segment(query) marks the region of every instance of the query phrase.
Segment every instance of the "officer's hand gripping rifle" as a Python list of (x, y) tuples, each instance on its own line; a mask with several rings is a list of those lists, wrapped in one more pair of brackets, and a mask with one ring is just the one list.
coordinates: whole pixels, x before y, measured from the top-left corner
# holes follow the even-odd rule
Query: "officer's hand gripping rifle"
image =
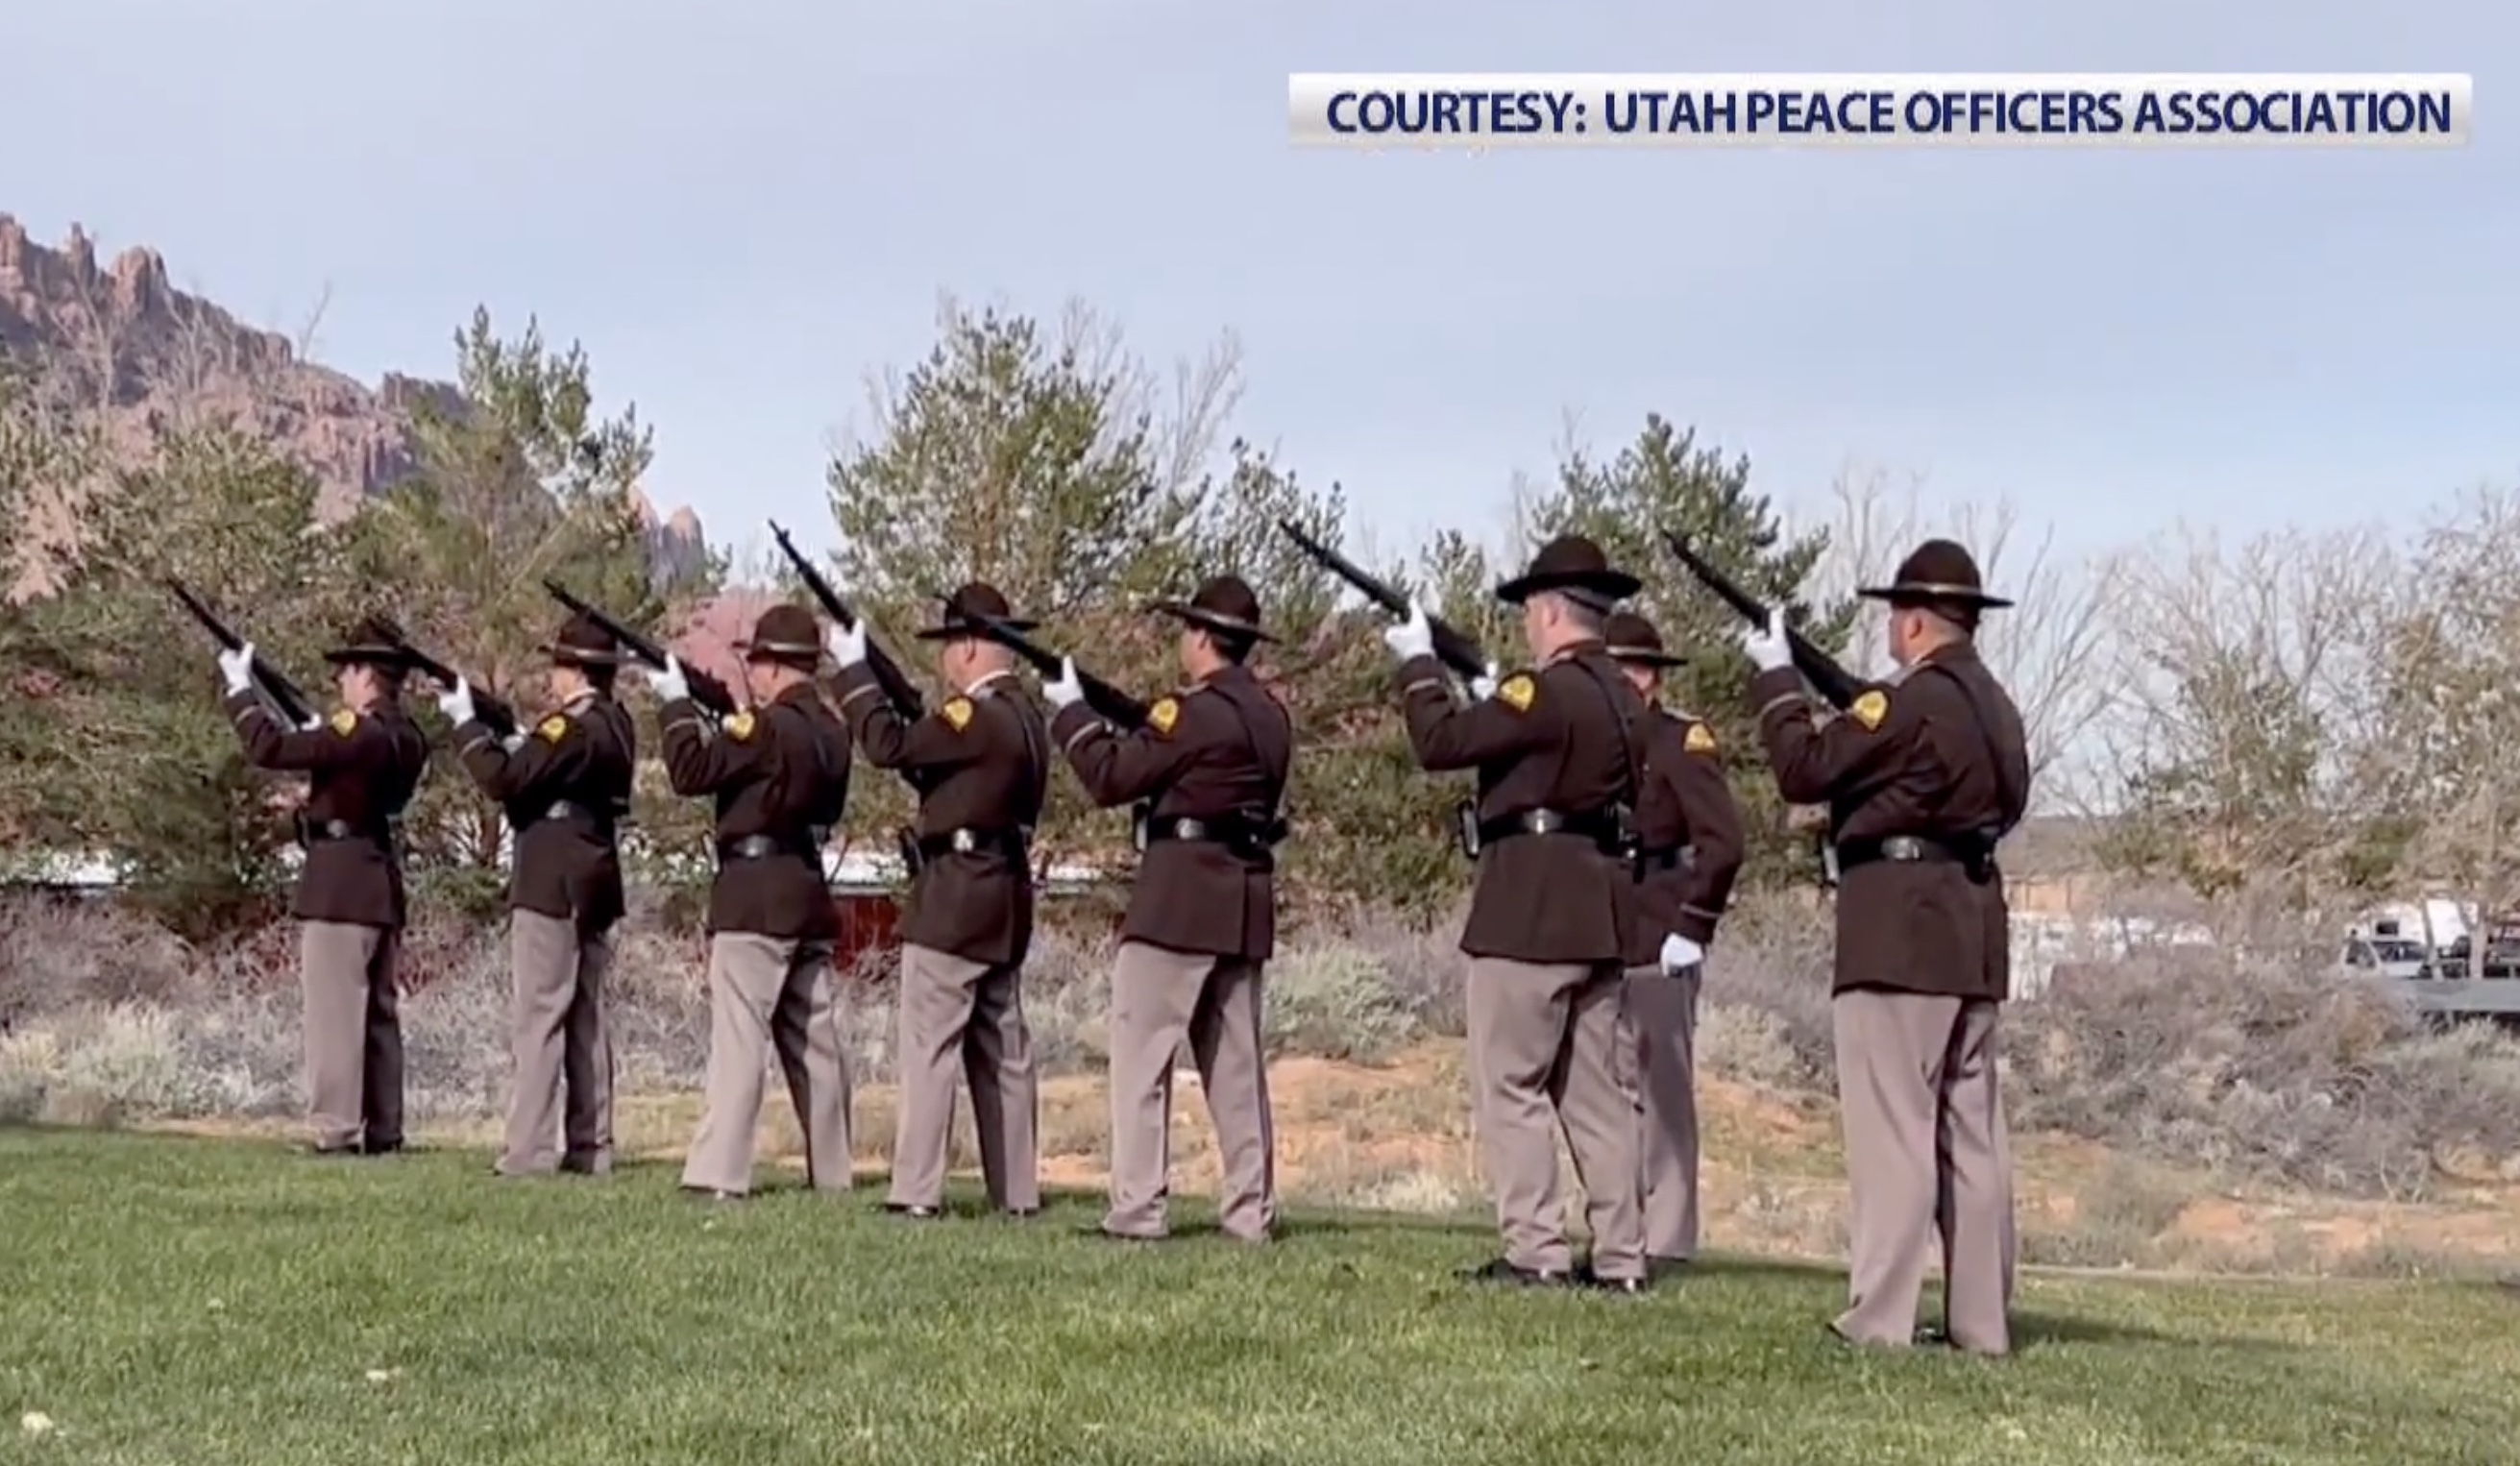
[(396, 642), (411, 666), (450, 690), (461, 680), (470, 689), (475, 719), (494, 736), (505, 739), (518, 732), (517, 714), (511, 704), (457, 673), (452, 667), (415, 646), (406, 639), (397, 637)]
[[(1863, 691), (1863, 683), (1800, 633), (1787, 626), (1785, 637), (1793, 667), (1823, 700), (1843, 713)], [(1771, 621), (1773, 610), (1693, 551), (1683, 537), (1666, 531), (1665, 538), (1674, 555), (1698, 581), (1751, 625), (1764, 630)], [(1836, 886), (1838, 873), (1834, 846), (1824, 825), (1817, 835), (1823, 886)]]
[[(1112, 724), (1130, 732), (1145, 727), (1148, 719), (1149, 706), (1108, 683), (1080, 669), (1076, 676), (1087, 706)], [(1041, 646), (996, 616), (967, 611), (972, 621), (986, 631), (990, 638), (1011, 649), (1047, 677), (1057, 677), (1062, 672), (1063, 656)]]
[[(587, 602), (551, 579), (542, 581), (548, 594), (569, 610), (581, 614), (609, 634), (625, 651), (651, 668), (662, 670), (670, 657), (662, 646)], [(737, 701), (726, 684), (704, 672), (687, 665), (681, 669), (694, 701), (718, 717), (730, 717), (737, 711)]]
[[(1280, 519), (1278, 527), (1317, 563), (1352, 587), (1393, 616), (1404, 619), (1410, 614), (1410, 600), (1334, 550), (1319, 542), (1290, 521)], [(1434, 653), (1443, 664), (1464, 680), (1474, 680), (1488, 675), (1488, 658), (1476, 642), (1447, 622), (1430, 615), (1427, 622)]]
[[(858, 627), (862, 619), (844, 602), (824, 575), (798, 551), (784, 528), (770, 520), (775, 541), (810, 594), (833, 619), (845, 629)], [(866, 646), (866, 664), (887, 700), (906, 718), (918, 718), (923, 711), (922, 697), (898, 663), (869, 635)]]
[[(1863, 689), (1865, 684), (1789, 625), (1784, 631), (1793, 666), (1822, 698), (1841, 712), (1847, 709)], [(1772, 609), (1742, 589), (1727, 575), (1695, 553), (1683, 537), (1667, 532), (1665, 536), (1671, 551), (1699, 582), (1754, 627), (1764, 631), (1771, 619)]]
[[(251, 660), (248, 671), (252, 683), (292, 727), (304, 727), (316, 718), (305, 694), (291, 680), (257, 653)], [(178, 579), (170, 576), (164, 581), (175, 598), (222, 649), (232, 653), (245, 644), (243, 639)]]

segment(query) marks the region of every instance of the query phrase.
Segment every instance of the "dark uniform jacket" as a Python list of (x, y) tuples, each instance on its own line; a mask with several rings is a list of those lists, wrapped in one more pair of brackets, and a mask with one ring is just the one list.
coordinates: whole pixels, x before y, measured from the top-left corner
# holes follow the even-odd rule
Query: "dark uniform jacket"
[(1639, 916), (1624, 959), (1629, 967), (1654, 964), (1666, 936), (1678, 935), (1704, 948), (1711, 943), (1744, 857), (1744, 834), (1738, 807), (1728, 782), (1712, 731), (1701, 721), (1653, 707), (1646, 722), (1646, 777), (1636, 815), (1642, 865)]
[(798, 941), (830, 941), (837, 935), (836, 915), (821, 864), (823, 842), (843, 817), (852, 760), (846, 731), (805, 683), (761, 707), (738, 712), (712, 736), (705, 712), (688, 698), (668, 703), (660, 713), (669, 784), (678, 795), (714, 797), (718, 864), (705, 923), (709, 932), (746, 933)]
[(1632, 773), (1643, 771), (1642, 725), (1648, 709), (1597, 639), (1570, 646), (1538, 670), (1518, 670), (1503, 678), (1490, 697), (1458, 706), (1438, 661), (1430, 655), (1411, 658), (1398, 671), (1411, 744), (1420, 766), (1430, 771), (1476, 770), (1476, 815), (1483, 828), (1472, 905), (1459, 947), (1470, 955), (1551, 964), (1623, 962), (1641, 905), (1633, 865), (1603, 847), (1600, 833), (1572, 830), (1500, 835), (1494, 825), (1540, 810), (1587, 821), (1606, 819), (1612, 804), (1633, 799)]
[(1201, 838), (1166, 838), (1175, 821), (1265, 821), (1277, 816), (1290, 768), (1294, 735), (1290, 718), (1247, 668), (1235, 664), (1182, 693), (1153, 702), (1147, 728), (1120, 733), (1080, 702), (1058, 710), (1051, 730), (1089, 795), (1101, 807), (1151, 800), (1149, 835), (1122, 929), (1123, 937), (1177, 951), (1266, 961), (1275, 953), (1274, 855), (1265, 846)]
[(873, 673), (862, 663), (841, 670), (838, 698), (863, 757), (877, 768), (909, 773), (922, 794), (915, 830), (922, 863), (910, 887), (900, 933), (904, 942), (989, 964), (1020, 963), (1027, 954), (1034, 921), (1035, 893), (1028, 840), (1044, 804), (1050, 769), (1048, 735), (1040, 716), (1010, 674), (994, 674), (916, 719), (906, 718), (884, 695)]
[(581, 934), (596, 935), (609, 928), (624, 912), (623, 877), (616, 844), (618, 822), (630, 807), (635, 768), (635, 728), (630, 714), (617, 700), (589, 690), (534, 725), (512, 751), (478, 720), (464, 724), (455, 733), (460, 760), (481, 790), (500, 805), (516, 839), (508, 899), (513, 908), (560, 919), (573, 919)]
[(2009, 987), (2007, 910), (2002, 883), (1983, 835), (2011, 828), (2027, 807), (2029, 777), (2026, 737), (2016, 707), (1972, 648), (1952, 645), (1860, 694), (1845, 715), (1822, 720), (1790, 668), (1763, 674), (1752, 683), (1764, 738), (1784, 799), (1827, 806), (1838, 856), (1836, 991), (1869, 988), (2002, 1000)]
[(310, 789), (299, 817), (300, 838), (306, 850), (292, 911), (296, 919), (399, 929), (407, 920), (406, 892), (393, 824), (413, 797), (429, 757), (426, 736), (397, 700), (388, 696), (362, 714), (338, 708), (322, 727), (306, 731), (291, 729), (250, 689), (225, 699), (248, 763), (260, 769), (308, 772)]

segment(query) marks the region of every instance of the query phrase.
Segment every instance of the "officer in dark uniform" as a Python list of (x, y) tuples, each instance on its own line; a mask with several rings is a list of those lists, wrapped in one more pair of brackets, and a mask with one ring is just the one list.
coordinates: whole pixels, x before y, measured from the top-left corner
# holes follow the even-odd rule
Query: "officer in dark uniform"
[(721, 1199), (749, 1195), (763, 1080), (764, 1044), (776, 1048), (803, 1133), (810, 1184), (823, 1191), (846, 1191), (853, 1182), (849, 1127), (850, 1080), (833, 1011), (832, 957), (838, 928), (823, 864), (823, 844), (844, 814), (851, 761), (847, 732), (815, 693), (814, 678), (823, 650), (816, 619), (805, 607), (781, 603), (762, 613), (743, 650), (751, 704), (712, 730), (676, 659), (652, 676), (660, 703), (661, 733), (670, 784), (677, 794), (714, 798), (719, 865), (709, 901), (711, 1034), (703, 1112), (681, 1177), (684, 1188)]
[(1743, 825), (1710, 728), (1703, 720), (1659, 705), (1662, 675), (1686, 660), (1667, 651), (1658, 630), (1642, 615), (1622, 611), (1607, 618), (1605, 647), (1649, 708), (1644, 731), (1646, 776), (1636, 815), (1642, 888), (1625, 958), (1622, 1053), (1632, 1066), (1639, 1115), (1640, 1181), (1649, 1277), (1670, 1271), (1694, 1258), (1698, 1240), (1698, 1128), (1694, 1102), (1693, 1033), (1705, 953), (1728, 902), (1745, 852)]
[[(546, 648), (556, 708), (527, 731), (502, 740), (478, 720), (471, 689), (461, 679), (439, 698), (464, 765), (481, 790), (500, 805), (515, 842), (510, 886), (514, 1087), (498, 1175), (547, 1174), (557, 1167), (591, 1175), (608, 1174), (611, 1165), (613, 1062), (603, 988), (611, 957), (610, 932), (624, 911), (623, 879), (617, 845), (618, 824), (630, 808), (635, 767), (635, 729), (628, 711), (612, 696), (619, 653), (610, 634), (584, 614), (571, 614)], [(564, 1086), (565, 1114), (556, 1114)]]
[(292, 729), (252, 689), (250, 643), (216, 658), (247, 761), (260, 769), (308, 772), (310, 788), (296, 822), (304, 859), (292, 911), (301, 925), (300, 958), (306, 1070), (313, 1150), (323, 1154), (385, 1154), (403, 1147), (404, 1058), (399, 1020), (398, 945), (408, 914), (396, 835), (400, 816), (417, 789), (429, 754), (426, 737), (401, 704), (401, 691), (410, 669), (397, 630), (377, 617), (357, 621), (326, 658), (335, 667), (341, 705), (325, 720)]
[[(1639, 1200), (1635, 1098), (1619, 1054), (1623, 959), (1639, 918), (1639, 876), (1625, 846), (1645, 760), (1642, 739), (1646, 709), (1604, 647), (1605, 619), (1640, 582), (1611, 567), (1593, 541), (1565, 535), (1543, 546), (1525, 574), (1497, 588), (1501, 600), (1519, 606), (1534, 667), (1509, 673), (1487, 695), (1460, 705), (1436, 656), (1422, 608), (1388, 630), (1412, 749), (1427, 771), (1477, 770), (1477, 878), (1461, 948), (1470, 958), (1466, 992), (1475, 1127), (1493, 1187), (1506, 1255), (1472, 1274), (1483, 1279), (1553, 1286), (1579, 1280), (1626, 1293), (1642, 1289), (1646, 1266)], [(1594, 1244), (1590, 1267), (1576, 1273), (1564, 1230), (1553, 1130), (1563, 1128), (1586, 1196)]]
[(2008, 911), (1994, 848), (2026, 812), (2031, 775), (2019, 711), (1973, 647), (1982, 611), (2011, 603), (1984, 592), (1977, 562), (1959, 544), (1928, 540), (1901, 563), (1892, 585), (1859, 593), (1888, 602), (1895, 675), (1861, 691), (1842, 716), (1824, 717), (1792, 668), (1780, 614), (1743, 639), (1758, 671), (1750, 693), (1783, 798), (1797, 804), (1826, 804), (1840, 875), (1833, 1010), (1836, 1062), (1850, 1186), (1850, 1304), (1831, 1325), (1848, 1342), (1900, 1347), (1913, 1340), (1921, 1284), (1939, 1239), (1946, 1276), (1946, 1337), (1957, 1348), (2005, 1355), (2015, 1254), (2010, 1159), (1997, 1074), (1997, 1015), (2008, 993)]
[(1219, 1222), (1227, 1234), (1251, 1243), (1269, 1240), (1275, 1226), (1274, 1130), (1263, 1052), (1262, 983), (1275, 936), (1274, 846), (1282, 833), (1282, 800), (1293, 754), (1292, 719), (1245, 664), (1256, 644), (1267, 641), (1255, 593), (1238, 577), (1209, 579), (1188, 602), (1161, 601), (1156, 608), (1185, 622), (1178, 650), (1188, 687), (1151, 704), (1146, 727), (1124, 733), (1092, 711), (1070, 661), (1043, 690), (1056, 707), (1050, 732), (1098, 806), (1140, 805), (1145, 845), (1113, 974), (1109, 1023), (1111, 1130), (1110, 1204), (1101, 1229), (1113, 1237), (1149, 1240), (1167, 1235), (1168, 1138), (1175, 1055), (1187, 1037), (1218, 1136), (1224, 1176)]
[(941, 1207), (958, 1067), (968, 1079), (984, 1183), (993, 1205), (1020, 1216), (1038, 1211), (1037, 1087), (1020, 995), (1020, 973), (1033, 928), (1035, 894), (1028, 843), (1045, 799), (1050, 767), (1048, 733), (1012, 672), (1012, 654), (975, 617), (993, 618), (1013, 631), (1029, 630), (995, 588), (974, 581), (948, 598), (940, 623), (916, 635), (938, 644), (938, 676), (952, 695), (922, 717), (895, 708), (868, 664), (865, 622), (830, 634), (840, 706), (867, 763), (910, 775), (921, 794), (914, 847), (917, 861), (902, 921), (898, 1038), (901, 1095), (887, 1207), (914, 1218), (933, 1218)]

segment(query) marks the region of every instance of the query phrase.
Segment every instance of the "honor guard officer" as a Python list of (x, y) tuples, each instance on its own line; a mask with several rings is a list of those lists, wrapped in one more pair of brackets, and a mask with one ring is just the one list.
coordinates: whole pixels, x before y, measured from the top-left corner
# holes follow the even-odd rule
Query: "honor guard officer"
[[(1582, 1280), (1626, 1293), (1642, 1289), (1646, 1262), (1639, 1205), (1636, 1104), (1619, 1056), (1622, 961), (1638, 918), (1638, 874), (1623, 845), (1643, 760), (1640, 742), (1645, 707), (1604, 649), (1604, 619), (1640, 583), (1612, 567), (1590, 540), (1567, 535), (1543, 546), (1525, 574), (1497, 588), (1500, 600), (1519, 606), (1534, 669), (1515, 671), (1467, 705), (1456, 705), (1421, 608), (1383, 635), (1400, 662), (1398, 678), (1412, 748), (1429, 772), (1476, 769), (1476, 884), (1461, 946), (1470, 958), (1466, 992), (1475, 1124), (1507, 1254), (1471, 1275), (1486, 1280), (1553, 1285)], [(1552, 1120), (1565, 1133), (1586, 1196), (1594, 1246), (1589, 1270), (1576, 1274), (1565, 1234)]]
[(811, 611), (786, 603), (765, 610), (742, 649), (752, 702), (712, 733), (677, 659), (651, 676), (661, 703), (661, 733), (670, 785), (678, 795), (714, 797), (718, 866), (707, 911), (711, 1034), (702, 1115), (682, 1174), (683, 1187), (724, 1200), (748, 1195), (763, 1085), (763, 1045), (775, 1047), (804, 1137), (808, 1179), (817, 1190), (843, 1191), (851, 1187), (850, 1081), (833, 1012), (832, 958), (838, 923), (822, 864), (823, 843), (844, 815), (851, 757), (846, 731), (817, 697), (812, 681), (823, 650)]
[(1902, 562), (1892, 585), (1859, 593), (1890, 603), (1889, 648), (1900, 670), (1857, 695), (1843, 716), (1822, 719), (1794, 673), (1780, 614), (1743, 640), (1759, 671), (1750, 692), (1783, 798), (1827, 807), (1840, 875), (1832, 1010), (1837, 1076), (1850, 1185), (1850, 1301), (1831, 1328), (1852, 1343), (1905, 1347), (1915, 1337), (1920, 1287), (1939, 1233), (1946, 1277), (1946, 1337), (1960, 1350), (2005, 1355), (2014, 1260), (2011, 1169), (1997, 1072), (1997, 1015), (2008, 992), (2007, 907), (1994, 847), (2025, 813), (2030, 776), (2019, 712), (1972, 645), (1981, 612), (2011, 603), (1984, 592), (1977, 563), (1958, 543), (1931, 539)]
[(479, 788), (500, 805), (515, 842), (511, 876), (512, 1050), (515, 1073), (503, 1147), (493, 1169), (502, 1176), (543, 1175), (557, 1169), (601, 1176), (611, 1168), (613, 1061), (604, 989), (611, 955), (611, 930), (624, 912), (623, 878), (617, 846), (618, 823), (630, 808), (635, 767), (635, 729), (629, 713), (613, 696), (619, 652), (610, 634), (582, 613), (569, 616), (544, 650), (551, 660), (550, 689), (559, 706), (528, 731), (503, 741), (478, 720), (471, 688), (461, 680), (439, 697), (439, 706), (453, 724), (459, 758)]
[(1012, 672), (1012, 655), (974, 617), (993, 618), (1014, 631), (1030, 630), (996, 589), (975, 581), (950, 596), (938, 625), (916, 634), (938, 644), (938, 674), (953, 695), (923, 716), (904, 716), (868, 666), (865, 622), (831, 632), (839, 706), (868, 764), (908, 773), (921, 794), (902, 941), (898, 1024), (901, 1092), (887, 1207), (914, 1218), (933, 1218), (941, 1208), (958, 1068), (968, 1077), (984, 1183), (994, 1207), (1026, 1216), (1039, 1210), (1036, 1080), (1020, 995), (1020, 973), (1033, 929), (1036, 897), (1028, 844), (1045, 799), (1050, 769), (1048, 732)]
[(1743, 826), (1711, 731), (1704, 721), (1665, 709), (1657, 702), (1665, 670), (1685, 665), (1685, 658), (1668, 652), (1656, 628), (1642, 615), (1624, 611), (1607, 618), (1606, 648), (1648, 706), (1642, 738), (1647, 776), (1636, 810), (1642, 896), (1625, 956), (1623, 1055), (1633, 1064), (1639, 1120), (1640, 1186), (1649, 1278), (1690, 1262), (1698, 1244), (1698, 1128), (1694, 1103), (1693, 1032), (1704, 958), (1744, 856)]
[(1221, 1228), (1238, 1240), (1265, 1242), (1275, 1226), (1274, 1133), (1262, 1043), (1262, 982), (1275, 935), (1274, 846), (1282, 833), (1282, 800), (1292, 758), (1292, 721), (1244, 663), (1263, 633), (1257, 598), (1246, 583), (1231, 575), (1210, 579), (1188, 602), (1160, 601), (1155, 608), (1184, 621), (1178, 656), (1191, 686), (1152, 704), (1144, 729), (1121, 733), (1087, 707), (1072, 662), (1044, 690), (1057, 709), (1050, 729), (1088, 793), (1102, 807), (1140, 803), (1144, 848), (1112, 978), (1109, 1077), (1111, 1111), (1110, 1203), (1102, 1231), (1120, 1238), (1150, 1240), (1167, 1235), (1168, 1135), (1175, 1056), (1186, 1037), (1202, 1082), (1223, 1163)]
[(358, 621), (324, 658), (335, 666), (342, 706), (313, 726), (292, 730), (250, 689), (251, 644), (217, 656), (228, 707), (248, 762), (259, 769), (308, 772), (310, 788), (296, 823), (304, 858), (292, 911), (299, 922), (305, 1065), (313, 1150), (323, 1154), (385, 1154), (403, 1147), (404, 1054), (399, 1022), (398, 947), (408, 911), (396, 836), (398, 819), (417, 789), (428, 757), (427, 738), (400, 703), (409, 667), (395, 628), (372, 616)]

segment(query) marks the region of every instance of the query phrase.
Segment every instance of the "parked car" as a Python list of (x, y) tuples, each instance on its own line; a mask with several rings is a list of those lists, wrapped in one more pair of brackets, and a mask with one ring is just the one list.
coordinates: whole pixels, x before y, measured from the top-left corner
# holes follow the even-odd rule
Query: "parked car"
[(2421, 979), (2436, 975), (2430, 955), (2421, 942), (2405, 938), (2381, 937), (2367, 938), (2357, 937), (2348, 940), (2341, 957), (2342, 964), (2348, 968), (2397, 979)]

